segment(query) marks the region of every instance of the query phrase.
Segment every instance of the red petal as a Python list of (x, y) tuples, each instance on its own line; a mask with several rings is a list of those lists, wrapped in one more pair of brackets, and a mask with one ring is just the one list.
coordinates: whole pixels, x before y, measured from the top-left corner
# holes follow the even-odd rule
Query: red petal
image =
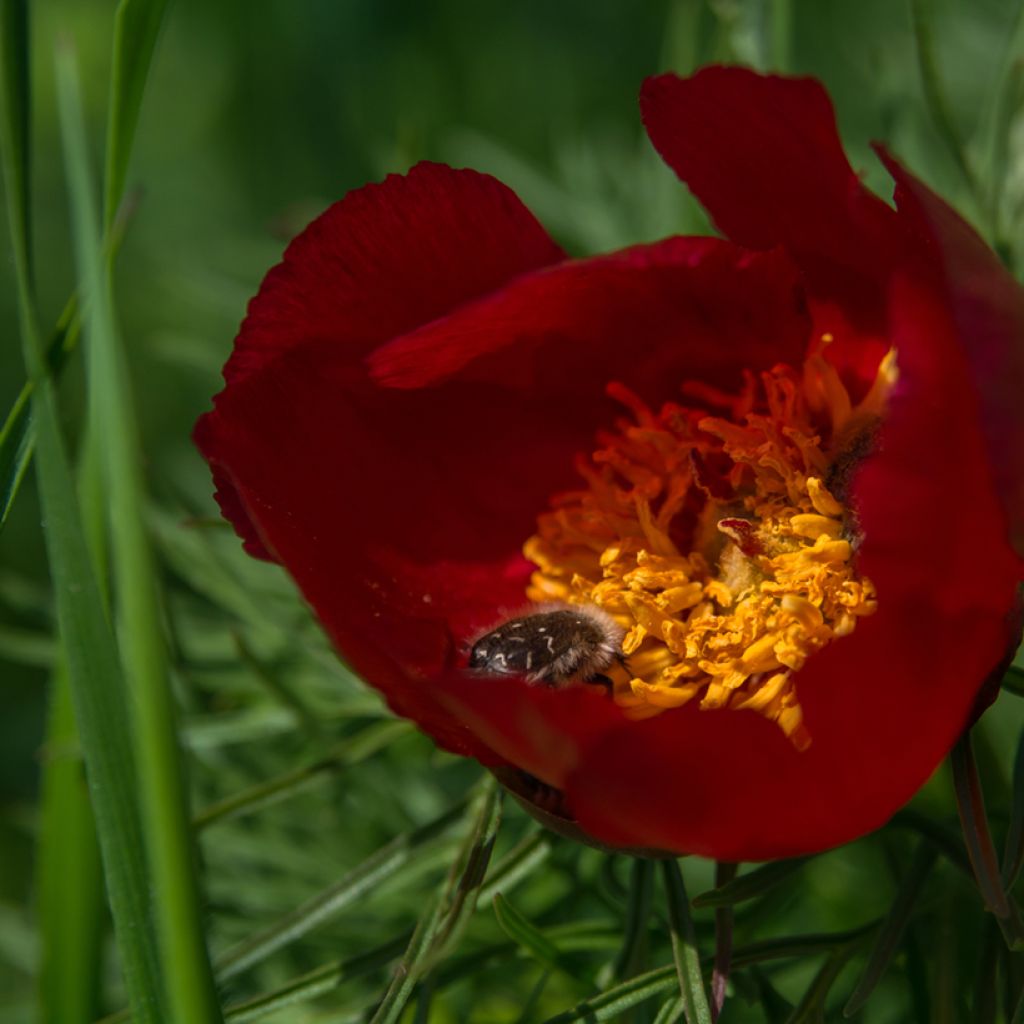
[(887, 254), (873, 251), (872, 230), (885, 230), (892, 214), (879, 200), (864, 189), (846, 159), (837, 132), (831, 103), (821, 84), (813, 79), (764, 76), (743, 68), (711, 66), (684, 80), (669, 73), (646, 80), (641, 93), (641, 112), (651, 140), (664, 159), (688, 185), (724, 233), (742, 245), (763, 250), (781, 244), (799, 257), (823, 256), (840, 265), (866, 272)]
[[(298, 345), (263, 369), (232, 380), (201, 427), (202, 450), (232, 481), (243, 507), (269, 549), (289, 570), (351, 664), (387, 694), (394, 707), (418, 721), (445, 745), (488, 757), (487, 749), (439, 708), (429, 679), (462, 661), (461, 647), (500, 614), (522, 606), (530, 567), (520, 552), (552, 494), (578, 484), (573, 457), (593, 448), (595, 431), (621, 411), (602, 391), (609, 378), (620, 378), (647, 398), (668, 397), (690, 374), (738, 377), (741, 367), (766, 368), (781, 357), (798, 359), (806, 345), (808, 325), (792, 267), (778, 254), (749, 254), (718, 240), (677, 241), (592, 262), (573, 263), (531, 276), (430, 326), (441, 349), (451, 340), (497, 337), (496, 351), (456, 369), (448, 359), (443, 380), (418, 389), (384, 388), (368, 379), (333, 342)], [(638, 328), (624, 360), (621, 339), (635, 322)], [(430, 371), (430, 351), (404, 365)], [(623, 279), (607, 270), (619, 260)]]
[[(569, 262), (518, 279), (506, 288), (378, 349), (367, 360), (373, 377), (387, 386), (406, 389), (432, 387), (452, 378), (499, 386), (574, 407), (573, 418), (584, 417), (591, 432), (610, 421), (606, 411), (615, 408), (599, 399), (610, 379), (625, 382), (653, 406), (678, 395), (682, 381), (696, 378), (735, 387), (743, 368), (767, 368), (779, 361), (800, 362), (807, 347), (810, 328), (798, 275), (782, 253), (755, 254), (712, 238), (674, 238), (586, 260)], [(592, 434), (581, 447), (592, 448)]]
[[(383, 341), (414, 328), (500, 286), (517, 275), (561, 260), (564, 254), (512, 192), (490, 175), (422, 162), (404, 176), (395, 175), (350, 193), (314, 221), (289, 246), (282, 261), (267, 274), (256, 297), (251, 302), (224, 373), (231, 383), (269, 364), (275, 357), (299, 345), (326, 341), (337, 347), (339, 358), (355, 365), (366, 352)], [(207, 439), (208, 425), (202, 419), (196, 429), (196, 442), (213, 465), (219, 504), (254, 556), (271, 558), (254, 525), (246, 520), (227, 472), (217, 469), (217, 452)]]
[(520, 274), (561, 260), (565, 255), (508, 187), (487, 174), (421, 162), (406, 175), (389, 175), (383, 182), (356, 189), (317, 218), (288, 246), (282, 261), (267, 274), (256, 297), (252, 301), (224, 374), (229, 380), (267, 364), (273, 357), (297, 344), (327, 340), (345, 348), (352, 362), (383, 341), (409, 331), (503, 284)]
[(937, 264), (940, 294), (954, 323), (974, 388), (990, 453), (991, 470), (1005, 508), (1016, 550), (1024, 558), (1024, 418), (1021, 414), (1021, 389), (1024, 384), (1024, 292), (977, 233), (949, 206), (879, 147), (879, 155), (897, 183), (896, 200), (901, 215), (909, 220), (919, 234), (928, 257)]

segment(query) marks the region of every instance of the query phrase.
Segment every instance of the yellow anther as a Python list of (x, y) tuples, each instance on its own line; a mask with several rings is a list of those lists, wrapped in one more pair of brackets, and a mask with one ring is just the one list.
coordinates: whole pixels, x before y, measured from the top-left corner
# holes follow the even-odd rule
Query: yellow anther
[(758, 379), (748, 374), (744, 392), (733, 397), (707, 387), (684, 389), (727, 413), (719, 418), (670, 404), (657, 415), (630, 391), (624, 400), (638, 425), (608, 437), (606, 447), (581, 469), (585, 488), (559, 497), (555, 509), (541, 516), (537, 535), (528, 540), (523, 552), (537, 566), (528, 592), (530, 599), (596, 603), (622, 623), (628, 672), (612, 669), (612, 697), (628, 719), (640, 720), (696, 700), (702, 709), (743, 709), (773, 721), (799, 751), (810, 743), (794, 680), (809, 658), (822, 647), (853, 632), (859, 619), (874, 612), (878, 602), (872, 583), (858, 574), (849, 537), (855, 520), (824, 484), (838, 431), (846, 442), (861, 424), (876, 423), (896, 374), (893, 360), (885, 359), (867, 396), (854, 405), (835, 370), (818, 351), (799, 372), (780, 366)]
[(824, 516), (835, 517), (841, 516), (843, 512), (843, 507), (831, 494), (824, 485), (821, 480), (815, 477), (809, 477), (806, 483), (809, 497), (816, 512)]
[(798, 536), (813, 539), (823, 535), (836, 539), (841, 533), (843, 528), (842, 522), (828, 516), (817, 514), (800, 513), (791, 517), (789, 523), (794, 533)]

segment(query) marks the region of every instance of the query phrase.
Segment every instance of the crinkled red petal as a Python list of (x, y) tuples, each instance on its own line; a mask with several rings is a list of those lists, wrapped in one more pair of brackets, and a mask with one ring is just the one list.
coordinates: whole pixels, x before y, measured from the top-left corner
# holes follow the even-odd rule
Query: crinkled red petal
[[(311, 223), (288, 247), (281, 262), (268, 273), (249, 308), (224, 373), (229, 384), (238, 382), (298, 345), (329, 342), (353, 365), (378, 344), (430, 321), (528, 271), (560, 261), (565, 255), (508, 187), (486, 174), (423, 162), (404, 175), (390, 175), (382, 182), (353, 191)], [(254, 525), (245, 518), (227, 472), (217, 468), (217, 453), (208, 440), (208, 425), (201, 419), (195, 441), (213, 465), (218, 500), (226, 517), (235, 525), (250, 554), (271, 559)]]

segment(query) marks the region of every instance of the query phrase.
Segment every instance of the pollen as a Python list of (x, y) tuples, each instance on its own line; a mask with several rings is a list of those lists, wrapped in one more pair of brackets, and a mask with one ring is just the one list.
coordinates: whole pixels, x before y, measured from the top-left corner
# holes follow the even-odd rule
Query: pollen
[(795, 680), (808, 658), (829, 644), (847, 636), (878, 607), (874, 585), (857, 570), (858, 522), (846, 502), (852, 470), (874, 435), (897, 372), (892, 352), (879, 365), (875, 382), (856, 403), (822, 350), (831, 340), (827, 334), (801, 368), (780, 365), (757, 376), (747, 373), (743, 387), (730, 395), (703, 385), (683, 385), (681, 401), (667, 403), (657, 413), (624, 385), (612, 382), (606, 391), (626, 410), (613, 429), (600, 435), (600, 448), (576, 466), (585, 485), (555, 497), (523, 551), (536, 566), (527, 592), (530, 600), (598, 605), (622, 625), (625, 667), (612, 669), (612, 697), (629, 718), (640, 720), (695, 701), (701, 709), (748, 709), (774, 721), (798, 750), (813, 741), (804, 723)]

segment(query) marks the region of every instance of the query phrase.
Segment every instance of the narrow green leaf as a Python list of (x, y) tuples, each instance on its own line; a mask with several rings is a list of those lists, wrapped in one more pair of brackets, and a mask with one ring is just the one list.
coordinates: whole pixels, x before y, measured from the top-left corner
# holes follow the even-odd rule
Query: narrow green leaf
[(541, 998), (550, 978), (551, 971), (545, 970), (537, 980), (526, 999), (522, 1003), (519, 1014), (514, 1024), (531, 1024), (536, 1018), (536, 1010)]
[(205, 828), (217, 822), (238, 817), (258, 810), (286, 797), (319, 776), (356, 764), (413, 731), (413, 727), (405, 720), (386, 720), (371, 725), (355, 736), (338, 745), (324, 758), (253, 786), (216, 802), (197, 814), (193, 820), (193, 828), (198, 829)]
[(757, 897), (784, 881), (797, 872), (812, 858), (802, 857), (769, 863), (734, 879), (722, 886), (699, 895), (693, 899), (693, 906), (698, 908), (734, 905)]
[(684, 881), (677, 860), (666, 860), (661, 862), (669, 919), (672, 946), (686, 1020), (690, 1024), (712, 1024), (712, 1017), (704, 986), (698, 949)]
[(137, 812), (134, 762), (126, 710), (127, 702), (114, 641), (83, 533), (67, 453), (60, 431), (55, 391), (48, 370), (31, 280), (25, 192), (26, 136), (17, 125), (27, 122), (28, 93), (19, 93), (19, 76), (10, 72), (12, 55), (29, 53), (24, 0), (0, 0), (0, 23), (2, 27), (3, 93), (0, 102), (0, 148), (3, 158), (9, 224), (12, 240), (25, 368), (33, 385), (32, 406), (37, 435), (39, 492), (45, 521), (45, 536), (60, 633), (65, 646), (73, 702), (80, 733), (124, 979), (135, 1019), (143, 1024), (164, 1020), (158, 958), (148, 908), (150, 890)]
[(825, 1002), (836, 980), (856, 948), (848, 945), (832, 952), (816, 975), (803, 997), (788, 1019), (787, 1024), (817, 1024), (824, 1019)]
[(562, 970), (575, 978), (577, 973), (565, 965), (561, 951), (545, 934), (510, 904), (499, 892), (494, 898), (493, 903), (496, 918), (503, 931), (515, 942), (546, 967), (553, 970)]
[(444, 887), (420, 919), (393, 979), (371, 1020), (371, 1024), (395, 1024), (407, 1003), (415, 985), (433, 963), (458, 936), (462, 925), (475, 908), (476, 901), (490, 858), (500, 821), (502, 792), (492, 778), (487, 777), (475, 807), (475, 822), (459, 857), (453, 865)]
[(70, 48), (57, 50), (58, 98), (69, 187), (76, 257), (87, 311), (90, 428), (105, 457), (104, 474), (109, 501), (110, 531), (125, 666), (132, 683), (137, 761), (144, 835), (155, 887), (162, 894), (154, 907), (171, 1021), (193, 1024), (222, 1020), (202, 931), (200, 897), (175, 726), (175, 707), (171, 696), (156, 585), (156, 573), (143, 520), (144, 505), (138, 432), (122, 349), (115, 322), (109, 281), (105, 279), (99, 224), (94, 207), (87, 146), (75, 60)]
[(912, 861), (901, 883), (896, 897), (881, 929), (868, 961), (854, 990), (844, 1008), (844, 1016), (851, 1017), (861, 1009), (885, 973), (895, 954), (901, 937), (913, 912), (922, 887), (936, 860), (937, 851), (927, 840), (919, 842)]
[(623, 943), (614, 965), (613, 975), (616, 980), (623, 980), (641, 973), (646, 965), (648, 949), (648, 928), (653, 898), (654, 862), (644, 858), (632, 858), (623, 932)]
[(580, 1021), (590, 1023), (617, 1020), (622, 1013), (656, 996), (668, 993), (679, 986), (675, 965), (668, 965), (631, 979), (581, 1003), (572, 1009), (547, 1020), (544, 1024), (570, 1024)]
[(993, 913), (1002, 930), (1008, 946), (1012, 949), (1024, 949), (1024, 927), (1016, 905), (1003, 886), (1001, 872), (987, 820), (983, 795), (971, 744), (970, 733), (965, 733), (954, 747), (950, 755), (958, 810), (960, 816), (964, 839), (977, 885), (988, 910)]
[(400, 937), (374, 949), (344, 961), (327, 965), (316, 969), (269, 993), (246, 1000), (228, 1007), (226, 1011), (226, 1020), (238, 1022), (248, 1022), (331, 991), (347, 980), (379, 970), (399, 957), (408, 942), (408, 935)]
[(977, 179), (968, 161), (965, 147), (959, 133), (941, 81), (934, 46), (932, 22), (931, 0), (910, 0), (916, 53), (925, 99), (936, 127), (973, 196), (980, 200)]
[(550, 855), (552, 848), (551, 836), (538, 828), (525, 836), (495, 864), (480, 891), (478, 899), (485, 902), (491, 899), (500, 891), (507, 891), (536, 870)]
[(674, 1024), (683, 1017), (685, 1010), (685, 1003), (682, 996), (676, 996), (663, 1004), (654, 1019), (653, 1024)]
[(956, 831), (911, 808), (904, 808), (891, 819), (889, 826), (908, 829), (926, 838), (935, 845), (948, 861), (967, 874), (971, 874), (971, 865), (961, 837)]
[(31, 89), (28, 9), (27, 0), (0, 0), (0, 70), (2, 74), (4, 134), (4, 168), (10, 229), (19, 262), (19, 276), (23, 276), (27, 293), (32, 296), (34, 288), (31, 213)]
[(105, 180), (104, 222), (108, 229), (113, 221), (124, 190), (129, 160), (145, 87), (155, 46), (167, 6), (167, 0), (121, 0), (116, 13), (106, 157)]
[(278, 920), (232, 948), (216, 960), (218, 979), (224, 981), (233, 977), (306, 934), (376, 888), (387, 879), (392, 879), (417, 859), (424, 845), (437, 837), (464, 814), (464, 805), (460, 804), (426, 825), (397, 837), (335, 883)]
[[(270, 992), (228, 1008), (228, 1020), (252, 1020), (281, 1008), (318, 996), (350, 978), (382, 967), (399, 957), (412, 938), (412, 930), (360, 957), (324, 965)], [(483, 900), (488, 889), (508, 891), (524, 877), (522, 866), (539, 849), (545, 852), (551, 848), (545, 835), (535, 834), (526, 838), (496, 864), (479, 896)], [(610, 926), (585, 923), (552, 928), (550, 932), (559, 948), (567, 953), (609, 948), (617, 940), (617, 930)], [(506, 959), (516, 954), (516, 946), (511, 942), (493, 946), (455, 961), (448, 961), (437, 973), (438, 988), (473, 973), (493, 958)], [(112, 1018), (102, 1024), (116, 1024)], [(126, 1019), (122, 1014), (117, 1020)]]
[(751, 1000), (757, 999), (760, 1003), (765, 1016), (765, 1024), (784, 1024), (793, 1012), (794, 1006), (778, 992), (772, 984), (765, 971), (753, 965), (747, 973), (752, 987)]
[(41, 1019), (49, 1024), (88, 1024), (96, 1018), (99, 1002), (100, 959), (103, 946), (103, 883), (94, 822), (86, 787), (66, 669), (61, 663), (53, 675), (51, 705), (43, 765), (37, 884), (42, 960), (40, 974)]
[(859, 927), (841, 932), (801, 934), (774, 939), (763, 940), (738, 947), (733, 951), (732, 962), (734, 968), (741, 968), (771, 960), (806, 957), (825, 952), (830, 952), (862, 941), (878, 930), (881, 921), (877, 919)]
[(1010, 892), (1013, 888), (1019, 875), (1024, 858), (1024, 729), (1018, 739), (1013, 768), (1012, 797), (1010, 822), (1005, 841), (1001, 875), (1001, 880), (1005, 891)]
[[(711, 988), (711, 1006), (713, 1019), (717, 1020), (724, 1003), (731, 962), (734, 915), (732, 905), (715, 908), (715, 952)], [(720, 889), (731, 882), (736, 876), (738, 865), (730, 862), (716, 862), (715, 888)]]

